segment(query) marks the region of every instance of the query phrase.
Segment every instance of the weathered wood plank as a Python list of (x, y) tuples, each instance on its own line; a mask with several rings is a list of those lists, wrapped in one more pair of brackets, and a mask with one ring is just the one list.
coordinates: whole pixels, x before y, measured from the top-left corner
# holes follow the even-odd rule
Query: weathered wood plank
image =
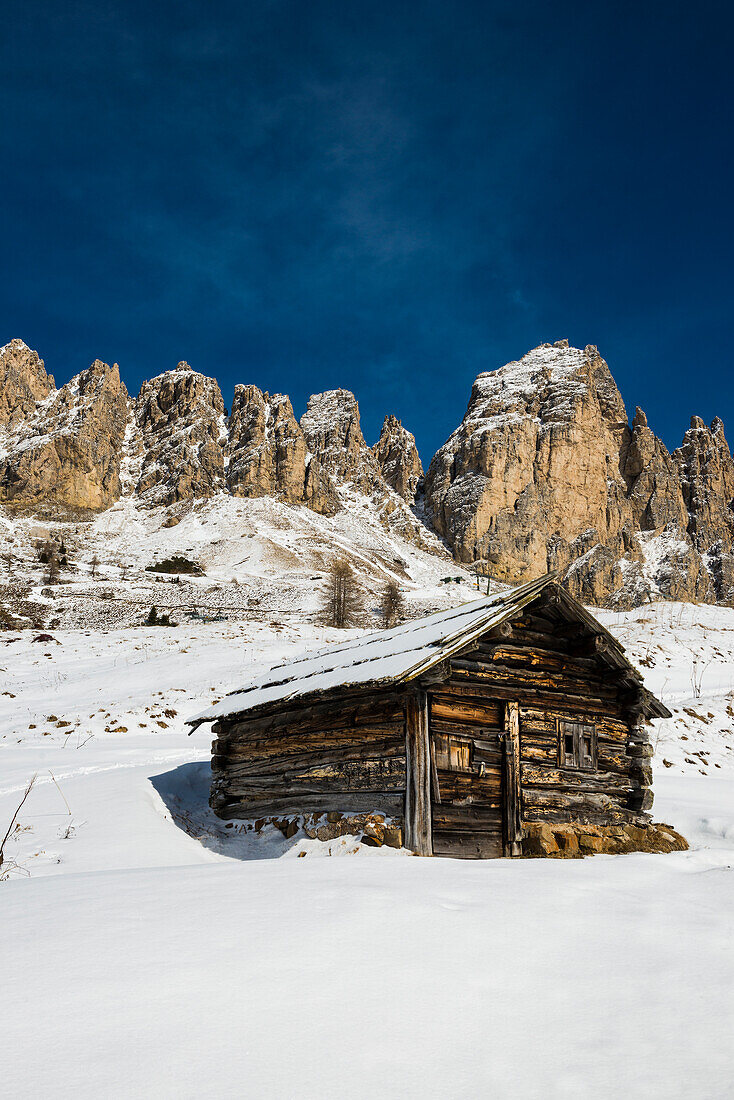
[(498, 858), (503, 855), (501, 834), (482, 832), (471, 833), (453, 830), (449, 831), (437, 830), (434, 835), (434, 854), (439, 856), (468, 859), (479, 859)]
[(502, 720), (501, 705), (489, 699), (472, 703), (468, 703), (445, 692), (440, 695), (434, 695), (431, 699), (430, 719), (432, 724), (437, 721), (458, 722), (499, 728)]
[(627, 796), (621, 791), (615, 794), (610, 794), (587, 790), (575, 792), (546, 787), (542, 788), (526, 787), (523, 792), (524, 816), (530, 820), (540, 810), (574, 810), (602, 814), (623, 810), (627, 808)]
[(406, 748), (405, 825), (405, 846), (419, 855), (428, 856), (432, 854), (431, 799), (431, 778), (428, 709), (428, 697), (425, 690), (419, 689), (409, 695), (406, 702), (405, 740)]
[(524, 792), (528, 787), (555, 788), (575, 792), (585, 791), (608, 793), (622, 792), (631, 788), (633, 784), (629, 776), (611, 771), (586, 771), (578, 769), (557, 767), (555, 762), (544, 765), (521, 761), (521, 781)]
[(504, 781), (503, 785), (504, 803), (505, 854), (509, 856), (521, 856), (522, 846), (520, 771), (520, 742), (519, 719), (519, 703), (515, 701), (506, 703), (505, 734)]
[(268, 746), (249, 753), (214, 753), (214, 760), (223, 761), (232, 774), (267, 773), (285, 768), (296, 768), (320, 761), (331, 763), (353, 760), (366, 760), (399, 755), (404, 755), (404, 735), (399, 736), (356, 742), (351, 740), (344, 743), (335, 739), (325, 743), (293, 743), (277, 741)]
[(367, 792), (328, 790), (317, 794), (288, 794), (255, 800), (247, 798), (233, 800), (231, 796), (223, 795), (220, 800), (214, 795), (212, 800), (222, 807), (221, 815), (227, 818), (254, 819), (270, 816), (284, 816), (331, 811), (343, 813), (380, 812), (389, 816), (402, 817), (404, 802), (402, 793), (373, 791)]
[(460, 829), (481, 829), (502, 835), (501, 803), (498, 799), (496, 802), (481, 802), (457, 805), (446, 803), (442, 803), (433, 807), (433, 823), (434, 829), (449, 830), (453, 828)]

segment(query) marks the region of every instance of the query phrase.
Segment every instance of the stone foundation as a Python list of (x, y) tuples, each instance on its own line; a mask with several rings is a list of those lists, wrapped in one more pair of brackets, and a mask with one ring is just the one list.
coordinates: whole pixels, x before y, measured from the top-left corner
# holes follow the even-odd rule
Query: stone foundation
[(403, 823), (401, 818), (392, 818), (380, 813), (370, 812), (348, 815), (334, 811), (321, 814), (310, 814), (278, 818), (272, 817), (260, 819), (254, 822), (254, 831), (259, 832), (267, 825), (274, 825), (288, 838), (295, 836), (301, 828), (308, 838), (328, 841), (347, 835), (355, 836), (365, 845), (375, 847), (386, 846), (399, 849), (403, 844)]
[(627, 825), (605, 826), (573, 824), (550, 824), (544, 823), (525, 823), (522, 845), (523, 857), (578, 858), (595, 854), (621, 854), (637, 852), (663, 853), (688, 850), (687, 841), (669, 825), (652, 823), (643, 826)]

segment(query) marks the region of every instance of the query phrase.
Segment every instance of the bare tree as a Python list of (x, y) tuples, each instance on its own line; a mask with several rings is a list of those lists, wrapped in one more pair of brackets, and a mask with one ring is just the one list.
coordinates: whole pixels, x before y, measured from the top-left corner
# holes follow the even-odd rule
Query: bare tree
[(91, 576), (93, 579), (96, 577), (99, 565), (100, 565), (100, 560), (98, 556), (95, 551), (90, 563), (90, 568)]
[(59, 560), (54, 552), (49, 558), (47, 563), (46, 578), (46, 584), (53, 585), (58, 583), (60, 574), (60, 569)]
[(404, 597), (398, 585), (394, 579), (388, 579), (382, 593), (380, 603), (380, 613), (385, 627), (389, 628), (400, 622), (404, 616), (405, 602)]
[(34, 774), (27, 786), (23, 795), (12, 817), (4, 837), (0, 843), (0, 870), (5, 862), (4, 850), (5, 845), (9, 838), (19, 814), (35, 783), (36, 775)]
[(328, 586), (323, 605), (323, 616), (328, 626), (339, 628), (345, 628), (356, 625), (362, 606), (362, 596), (355, 575), (349, 562), (343, 558), (338, 558), (333, 562), (329, 571)]

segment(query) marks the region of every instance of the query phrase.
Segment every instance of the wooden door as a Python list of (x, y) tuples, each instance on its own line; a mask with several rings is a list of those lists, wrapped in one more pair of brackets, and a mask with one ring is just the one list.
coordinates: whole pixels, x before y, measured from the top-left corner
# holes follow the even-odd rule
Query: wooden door
[(463, 858), (493, 858), (503, 856), (502, 785), (503, 763), (499, 704), (490, 703), (468, 706), (437, 695), (431, 699), (429, 725), (431, 742), (433, 855)]

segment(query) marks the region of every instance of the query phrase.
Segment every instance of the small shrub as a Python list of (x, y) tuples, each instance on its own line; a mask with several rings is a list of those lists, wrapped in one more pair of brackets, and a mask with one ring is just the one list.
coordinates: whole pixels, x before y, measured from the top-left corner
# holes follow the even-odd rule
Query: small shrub
[(154, 604), (151, 608), (144, 625), (153, 626), (175, 627), (179, 624), (170, 620), (170, 614), (159, 614)]
[(174, 555), (170, 558), (153, 564), (146, 567), (146, 571), (150, 572), (199, 576), (204, 576), (204, 571), (198, 563), (189, 560), (179, 555)]

